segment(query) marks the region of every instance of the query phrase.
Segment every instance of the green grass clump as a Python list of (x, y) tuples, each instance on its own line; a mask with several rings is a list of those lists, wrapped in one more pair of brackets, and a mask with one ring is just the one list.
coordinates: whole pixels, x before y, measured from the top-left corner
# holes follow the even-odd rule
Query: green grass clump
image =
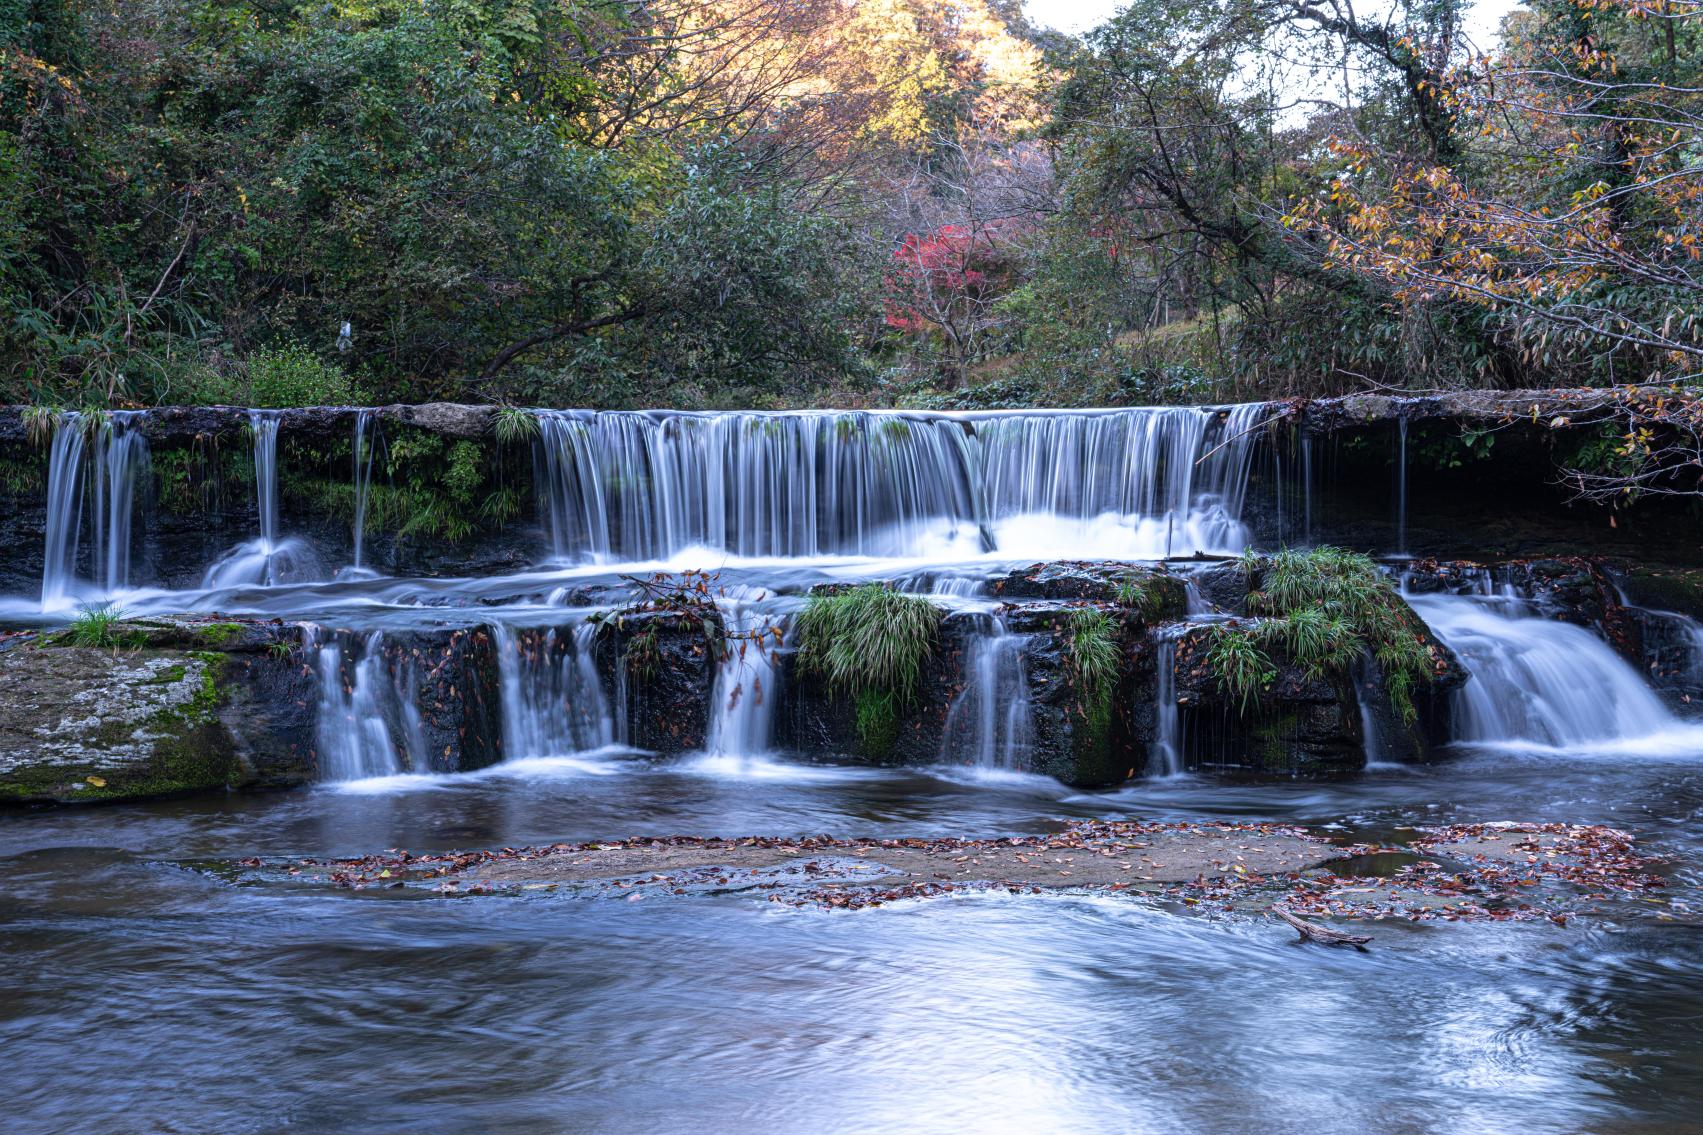
[(65, 641), (74, 646), (116, 649), (121, 643), (118, 628), (122, 620), (122, 610), (111, 604), (85, 605), (65, 632)]
[(1245, 714), (1257, 707), (1260, 695), (1277, 677), (1277, 668), (1261, 645), (1259, 639), (1250, 629), (1221, 626), (1212, 627), (1206, 660), (1211, 671)]
[(1417, 718), (1412, 691), (1432, 679), (1432, 660), (1420, 625), (1390, 583), (1368, 556), (1331, 547), (1321, 547), (1308, 552), (1283, 551), (1263, 562), (1252, 556), (1245, 559), (1249, 570), (1263, 575), (1261, 588), (1249, 596), (1249, 610), (1262, 618), (1255, 624), (1215, 627), (1207, 658), (1220, 682), (1245, 712), (1254, 707), (1261, 691), (1276, 677), (1276, 668), (1267, 651), (1278, 648), (1313, 677), (1344, 674), (1369, 649), (1383, 670), (1392, 705), (1410, 726)]
[(493, 431), (498, 441), (506, 446), (529, 442), (540, 434), (540, 426), (537, 416), (529, 411), (518, 407), (504, 405), (497, 409), (493, 424)]
[(917, 700), (923, 668), (935, 649), (941, 611), (927, 599), (896, 592), (880, 584), (867, 584), (836, 594), (812, 596), (797, 622), (799, 665), (804, 672), (821, 676), (831, 694), (850, 697), (856, 702), (858, 736), (868, 752), (885, 756), (897, 738), (898, 713)]
[(1079, 708), (1088, 722), (1091, 733), (1097, 738), (1103, 738), (1110, 727), (1114, 699), (1119, 677), (1121, 654), (1117, 639), (1117, 625), (1110, 615), (1099, 609), (1085, 608), (1072, 612), (1067, 630), (1068, 657), (1078, 696)]

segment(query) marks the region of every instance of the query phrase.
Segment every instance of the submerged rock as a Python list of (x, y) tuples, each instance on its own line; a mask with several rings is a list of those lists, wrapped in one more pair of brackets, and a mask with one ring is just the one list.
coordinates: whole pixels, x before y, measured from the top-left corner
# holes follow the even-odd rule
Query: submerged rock
[(989, 594), (1006, 600), (1081, 600), (1138, 607), (1155, 621), (1180, 618), (1187, 611), (1187, 592), (1185, 582), (1171, 572), (1146, 566), (1114, 562), (1056, 561), (1032, 564), (991, 582)]

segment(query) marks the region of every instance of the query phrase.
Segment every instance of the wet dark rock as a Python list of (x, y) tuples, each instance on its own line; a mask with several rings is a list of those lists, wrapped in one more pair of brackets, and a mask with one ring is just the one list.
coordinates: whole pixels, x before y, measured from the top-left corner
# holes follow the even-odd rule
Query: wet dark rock
[(495, 764), (504, 757), (499, 667), (493, 635), (486, 626), (473, 627), (431, 628), (387, 633), (383, 641), (385, 661), (398, 691), (420, 712), (420, 732), (433, 773), (469, 771)]
[[(706, 604), (699, 610), (684, 614), (671, 611), (636, 611), (610, 616), (602, 623), (597, 638), (598, 671), (607, 675), (628, 725), (628, 743), (666, 756), (705, 748), (707, 738), (715, 680), (725, 634), (720, 614)], [(755, 696), (754, 691), (742, 691), (741, 696)]]
[(1120, 677), (1108, 717), (1097, 718), (1087, 703), (1071, 661), (1069, 611), (1053, 612), (1046, 627), (1033, 634), (1025, 650), (1034, 737), (1031, 771), (1051, 776), (1076, 787), (1109, 787), (1144, 773), (1148, 763), (1148, 747), (1153, 737), (1152, 653), (1140, 622), (1129, 618), (1120, 623), (1117, 639), (1121, 658)]
[(989, 584), (988, 592), (993, 598), (1008, 599), (1078, 600), (1105, 603), (1120, 602), (1132, 592), (1142, 598), (1143, 607), (1155, 621), (1180, 618), (1187, 610), (1186, 589), (1181, 579), (1167, 571), (1139, 565), (1108, 562), (1059, 561), (1039, 563), (1017, 570)]
[(831, 694), (820, 676), (801, 672), (796, 653), (788, 652), (780, 657), (783, 687), (775, 723), (778, 746), (817, 759), (846, 759), (882, 766), (927, 766), (941, 763), (947, 717), (965, 682), (964, 661), (970, 635), (985, 629), (985, 618), (967, 613), (948, 613), (941, 622), (936, 648), (923, 664), (915, 702), (900, 706), (891, 736), (883, 735), (872, 748), (860, 734), (856, 704), (853, 698)]
[(1293, 776), (1339, 775), (1360, 770), (1365, 762), (1359, 705), (1352, 683), (1344, 675), (1312, 674), (1286, 658), (1274, 657), (1276, 676), (1245, 710), (1209, 661), (1213, 630), (1203, 626), (1183, 633), (1176, 640), (1175, 670), (1178, 704), (1184, 708), (1190, 763), (1207, 769)]
[(1185, 576), (1195, 587), (1202, 600), (1218, 611), (1229, 614), (1246, 614), (1246, 598), (1254, 586), (1247, 567), (1240, 559), (1188, 565), (1184, 572)]

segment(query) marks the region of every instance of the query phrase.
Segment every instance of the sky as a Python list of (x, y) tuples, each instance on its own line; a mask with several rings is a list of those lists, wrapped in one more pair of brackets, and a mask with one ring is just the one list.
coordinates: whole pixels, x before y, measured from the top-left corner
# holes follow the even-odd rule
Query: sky
[[(1129, 0), (1026, 0), (1025, 9), (1031, 19), (1038, 23), (1066, 31), (1080, 33), (1104, 21), (1121, 9), (1128, 6)], [(1515, 7), (1519, 0), (1475, 0), (1468, 22), (1468, 34), (1479, 47), (1487, 46), (1503, 15)]]

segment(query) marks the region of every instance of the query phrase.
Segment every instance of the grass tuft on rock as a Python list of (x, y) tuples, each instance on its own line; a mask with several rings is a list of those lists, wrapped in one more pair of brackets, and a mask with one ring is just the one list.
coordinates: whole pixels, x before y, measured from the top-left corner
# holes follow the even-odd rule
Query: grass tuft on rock
[(872, 755), (886, 755), (896, 741), (898, 714), (917, 700), (923, 668), (936, 648), (941, 612), (930, 600), (892, 590), (875, 582), (837, 593), (812, 596), (797, 621), (798, 655), (800, 670), (823, 678), (831, 694), (854, 699), (859, 739)]
[(1072, 612), (1067, 629), (1068, 658), (1078, 697), (1079, 708), (1088, 723), (1090, 734), (1102, 740), (1110, 729), (1114, 699), (1119, 677), (1121, 654), (1117, 639), (1118, 624), (1106, 611), (1092, 608), (1084, 608)]
[(85, 605), (67, 629), (63, 640), (75, 646), (109, 649), (117, 649), (121, 644), (121, 637), (118, 630), (123, 616), (122, 610), (112, 603)]
[(1260, 621), (1214, 628), (1207, 659), (1223, 686), (1246, 713), (1256, 705), (1261, 692), (1276, 678), (1277, 668), (1268, 651), (1280, 650), (1313, 677), (1344, 674), (1368, 650), (1383, 670), (1391, 703), (1410, 726), (1418, 715), (1411, 696), (1417, 687), (1432, 680), (1432, 659), (1423, 636), (1423, 628), (1386, 577), (1368, 556), (1328, 546), (1305, 552), (1284, 550), (1265, 560), (1247, 557), (1248, 570), (1261, 576), (1261, 587), (1249, 596), (1249, 609)]

